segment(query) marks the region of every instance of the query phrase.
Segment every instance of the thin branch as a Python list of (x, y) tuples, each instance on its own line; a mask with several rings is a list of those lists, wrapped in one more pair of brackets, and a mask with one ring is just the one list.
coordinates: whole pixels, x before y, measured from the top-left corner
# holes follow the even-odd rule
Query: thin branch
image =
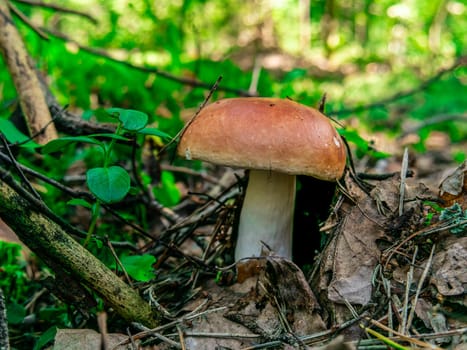
[(31, 193), (39, 200), (42, 200), (40, 196), (36, 191), (24, 174), (21, 169), (18, 162), (17, 162), (12, 153), (8, 143), (3, 134), (4, 133), (0, 133), (0, 138), (3, 145), (6, 151), (10, 161), (10, 164), (15, 168), (16, 172), (20, 177), (23, 182), (28, 188)]
[(43, 39), (48, 40), (49, 40), (47, 34), (43, 32), (43, 31), (30, 21), (28, 17), (23, 14), (19, 9), (10, 2), (8, 2), (8, 5), (11, 11), (22, 21), (36, 33)]
[(208, 95), (201, 104), (196, 112), (193, 116), (184, 126), (167, 144), (163, 146), (159, 153), (162, 154), (174, 143), (177, 145), (180, 140), (187, 129), (193, 122), (197, 117), (201, 111), (206, 105), (210, 99), (213, 93), (218, 89), (220, 81), (222, 80), (222, 76), (219, 76), (214, 84), (210, 87), (210, 91)]
[[(81, 50), (85, 51), (94, 55), (105, 58), (113, 62), (121, 64), (132, 69), (135, 69), (147, 73), (153, 73), (163, 78), (185, 85), (207, 89), (211, 90), (212, 84), (195, 79), (183, 78), (161, 70), (159, 68), (136, 65), (129, 62), (115, 58), (106, 52), (102, 50), (85, 46), (80, 44), (62, 33), (57, 32), (43, 27), (42, 30), (58, 39), (74, 44)], [(219, 86), (217, 90), (221, 91), (230, 92), (242, 96), (256, 96), (245, 90), (233, 88), (225, 86)]]
[(346, 108), (339, 110), (334, 111), (330, 111), (326, 114), (337, 116), (350, 114), (357, 113), (367, 110), (377, 108), (384, 107), (389, 104), (393, 103), (401, 99), (415, 94), (425, 89), (432, 84), (444, 76), (444, 75), (453, 71), (460, 67), (467, 65), (467, 56), (461, 56), (456, 60), (454, 64), (449, 67), (442, 69), (432, 77), (420, 83), (420, 85), (412, 89), (405, 91), (398, 92), (391, 96), (385, 99), (376, 102), (358, 106), (350, 108)]
[(34, 206), (34, 208), (44, 215), (49, 219), (63, 228), (67, 233), (82, 237), (86, 235), (86, 233), (82, 231), (71, 225), (62, 218), (51, 211), (45, 204), (42, 200), (38, 199), (31, 194), (18, 184), (8, 172), (1, 168), (0, 169), (0, 179), (8, 185), (24, 199)]
[(89, 20), (94, 24), (98, 24), (98, 22), (94, 17), (87, 13), (86, 12), (72, 9), (63, 7), (62, 6), (51, 3), (46, 3), (42, 1), (22, 0), (13, 0), (13, 1), (24, 4), (34, 6), (46, 8), (59, 12), (76, 15), (79, 16), (83, 17)]
[(432, 117), (427, 118), (422, 121), (417, 125), (406, 130), (397, 138), (400, 139), (410, 134), (417, 133), (422, 129), (426, 127), (452, 121), (456, 121), (460, 122), (467, 123), (467, 113), (460, 113), (458, 114), (446, 114), (436, 115)]
[(118, 266), (121, 268), (126, 280), (127, 280), (127, 282), (133, 289), (133, 285), (131, 279), (128, 274), (125, 268), (114, 249), (112, 244), (109, 239), (107, 235), (105, 237), (106, 243), (110, 250), (112, 255), (114, 258)]

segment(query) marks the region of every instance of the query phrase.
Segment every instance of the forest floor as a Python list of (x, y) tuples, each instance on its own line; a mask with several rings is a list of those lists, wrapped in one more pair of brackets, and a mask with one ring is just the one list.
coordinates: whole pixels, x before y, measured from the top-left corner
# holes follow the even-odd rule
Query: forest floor
[[(467, 165), (460, 165), (452, 160), (453, 149), (446, 134), (435, 133), (426, 141), (427, 151), (423, 153), (407, 153), (405, 161), (400, 141), (374, 135), (375, 146), (394, 155), (374, 163), (364, 158), (353, 160), (354, 169), (349, 169), (338, 190), (339, 194), (328, 220), (320, 227), (325, 243), (311, 254), (314, 259), (301, 268), (288, 260), (272, 256), (244, 261), (226, 267), (225, 255), (231, 252), (235, 205), (227, 205), (240, 196), (234, 183), (238, 180), (230, 169), (211, 168), (211, 174), (200, 177), (183, 190), (186, 194), (197, 192), (172, 210), (183, 219), (160, 234), (178, 246), (184, 256), (174, 255), (168, 251), (152, 249), (159, 253), (156, 279), (138, 287), (146, 298), (165, 315), (163, 325), (153, 330), (141, 328), (130, 337), (120, 332), (107, 334), (108, 349), (121, 349), (137, 344), (143, 349), (162, 349), (169, 348), (206, 349), (223, 348), (240, 349), (329, 347), (350, 348), (358, 346), (364, 348), (393, 341), (405, 346), (440, 348), (461, 348), (466, 345), (467, 227)], [(55, 349), (71, 348), (71, 344), (88, 348), (100, 343), (105, 327), (100, 324), (100, 333), (89, 329), (61, 329), (55, 335)], [(28, 276), (34, 280), (44, 277), (25, 246)], [(2, 224), (0, 231), (1, 240), (18, 241), (13, 232)], [(408, 177), (401, 179), (401, 169), (405, 165)], [(203, 263), (187, 261), (186, 256), (194, 257)], [(119, 327), (109, 323), (108, 328), (118, 331)], [(455, 145), (456, 149), (467, 149), (465, 145)], [(401, 197), (404, 204), (400, 211)]]

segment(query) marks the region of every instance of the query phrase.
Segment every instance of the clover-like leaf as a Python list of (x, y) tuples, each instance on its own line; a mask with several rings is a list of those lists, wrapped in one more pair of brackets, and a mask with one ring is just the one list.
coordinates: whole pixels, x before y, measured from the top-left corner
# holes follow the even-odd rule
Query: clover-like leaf
[(156, 258), (152, 255), (144, 254), (145, 255), (140, 255), (122, 256), (120, 259), (128, 274), (134, 279), (138, 281), (147, 282), (153, 278), (154, 278), (154, 273), (152, 265), (156, 262)]
[(148, 122), (148, 115), (140, 111), (129, 109), (112, 108), (107, 110), (111, 114), (118, 114), (119, 119), (122, 124), (123, 128), (129, 131), (137, 131), (144, 128)]
[(87, 176), (87, 184), (90, 190), (97, 198), (106, 203), (113, 203), (122, 200), (128, 192), (130, 188), (130, 177), (124, 168), (117, 166), (112, 166), (108, 167), (101, 167), (89, 169), (86, 174)]
[(138, 132), (139, 134), (155, 136), (168, 140), (172, 139), (172, 137), (168, 134), (156, 128), (144, 128), (140, 130), (138, 130)]
[(42, 154), (47, 154), (51, 153), (56, 152), (64, 148), (70, 144), (76, 142), (80, 142), (94, 144), (104, 147), (103, 146), (102, 142), (94, 138), (85, 136), (76, 136), (72, 137), (64, 137), (52, 140), (42, 147)]

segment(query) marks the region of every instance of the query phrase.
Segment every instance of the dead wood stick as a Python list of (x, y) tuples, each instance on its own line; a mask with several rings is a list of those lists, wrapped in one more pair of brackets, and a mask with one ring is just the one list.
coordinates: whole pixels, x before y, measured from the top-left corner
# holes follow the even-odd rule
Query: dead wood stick
[(0, 1), (0, 48), (18, 94), (21, 108), (26, 118), (26, 121), (31, 135), (37, 135), (36, 141), (41, 144), (45, 144), (50, 140), (57, 138), (57, 133), (53, 124), (51, 124), (51, 116), (36, 73), (34, 70), (30, 56), (28, 54), (21, 36), (15, 26), (11, 17), (7, 1)]
[(158, 326), (157, 316), (148, 303), (143, 300), (137, 292), (132, 289), (119, 278), (99, 260), (72, 238), (57, 224), (38, 211), (34, 206), (18, 194), (15, 190), (0, 179), (0, 216), (16, 233), (21, 240), (44, 261), (58, 264), (73, 276), (81, 281), (88, 287), (104, 298), (107, 302), (121, 317), (130, 322), (140, 322), (150, 327)]

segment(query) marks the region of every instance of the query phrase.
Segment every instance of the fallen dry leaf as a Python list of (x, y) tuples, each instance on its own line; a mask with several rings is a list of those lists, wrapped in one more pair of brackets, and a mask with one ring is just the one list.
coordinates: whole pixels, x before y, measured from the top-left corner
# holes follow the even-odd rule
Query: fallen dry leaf
[(453, 173), (452, 173), (443, 180), (440, 186), (439, 191), (440, 198), (445, 201), (444, 207), (451, 207), (454, 203), (458, 203), (463, 209), (467, 209), (467, 161), (464, 161), (460, 166), (455, 169)]
[(434, 255), (433, 259), (432, 276), (431, 281), (437, 288), (439, 293), (445, 296), (451, 296), (460, 295), (467, 292), (467, 237), (461, 237), (452, 240), (449, 245)]
[[(325, 299), (342, 304), (348, 302), (352, 304), (365, 305), (370, 302), (372, 294), (372, 282), (375, 269), (380, 262), (381, 250), (377, 243), (381, 240), (391, 242), (403, 231), (409, 229), (414, 223), (418, 222), (421, 216), (421, 206), (415, 201), (405, 203), (403, 216), (398, 216), (400, 179), (396, 176), (388, 180), (378, 182), (369, 195), (357, 190), (350, 184), (346, 187), (352, 189), (353, 201), (346, 200), (339, 211), (340, 223), (334, 233), (333, 239), (322, 254), (323, 258), (319, 279), (319, 290), (325, 294)], [(418, 185), (414, 186), (406, 186), (406, 198), (414, 198), (427, 190), (424, 186)]]

